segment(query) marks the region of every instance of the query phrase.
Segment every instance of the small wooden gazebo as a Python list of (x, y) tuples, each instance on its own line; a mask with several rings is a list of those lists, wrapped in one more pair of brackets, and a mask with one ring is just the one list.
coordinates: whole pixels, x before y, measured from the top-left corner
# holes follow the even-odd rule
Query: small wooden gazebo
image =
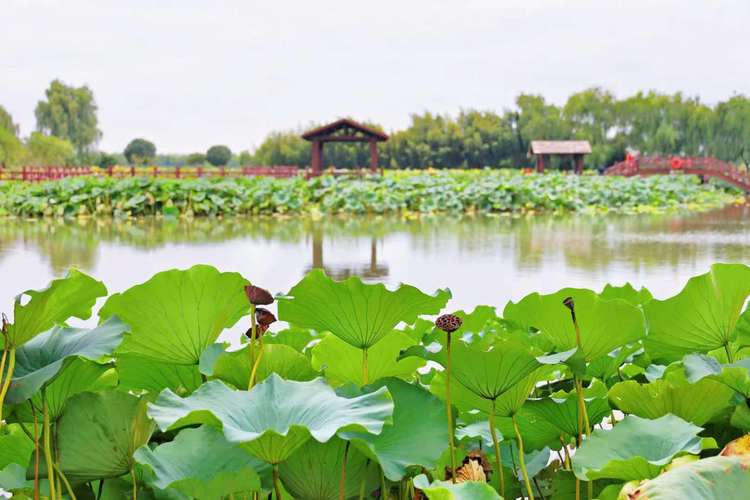
[(583, 171), (583, 156), (591, 153), (591, 147), (588, 141), (584, 140), (535, 140), (531, 142), (529, 154), (536, 156), (536, 168), (537, 172), (544, 172), (546, 162), (547, 164), (550, 155), (567, 156), (572, 156), (574, 161), (574, 168), (576, 173), (579, 174)]
[(379, 162), (377, 144), (388, 140), (388, 135), (382, 132), (347, 118), (343, 118), (329, 124), (311, 130), (303, 134), (302, 138), (312, 143), (311, 166), (311, 176), (317, 176), (322, 173), (323, 157), (323, 145), (328, 142), (369, 142), (370, 154), (370, 169), (373, 174), (377, 172)]

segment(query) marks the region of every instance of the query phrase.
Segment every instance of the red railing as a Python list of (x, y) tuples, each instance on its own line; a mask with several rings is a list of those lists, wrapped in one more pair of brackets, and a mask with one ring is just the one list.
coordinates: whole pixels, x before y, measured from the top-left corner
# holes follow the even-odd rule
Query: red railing
[(612, 165), (604, 171), (604, 175), (634, 176), (665, 175), (677, 173), (719, 178), (750, 193), (750, 175), (740, 170), (730, 163), (711, 157), (672, 157), (650, 156), (648, 157), (638, 157), (630, 158)]
[(91, 175), (118, 178), (134, 177), (138, 176), (179, 179), (184, 178), (245, 177), (264, 176), (281, 178), (294, 177), (305, 171), (295, 166), (275, 166), (211, 167), (131, 167), (115, 166), (106, 168), (90, 167), (45, 167), (27, 166), (17, 170), (0, 169), (0, 180), (8, 180), (32, 182), (38, 182)]

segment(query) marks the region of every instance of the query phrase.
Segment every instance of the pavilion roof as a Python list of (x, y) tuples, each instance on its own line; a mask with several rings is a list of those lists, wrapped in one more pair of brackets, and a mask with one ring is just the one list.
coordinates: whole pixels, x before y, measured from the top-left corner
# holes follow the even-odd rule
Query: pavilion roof
[(591, 147), (589, 142), (585, 140), (536, 140), (531, 141), (530, 154), (556, 154), (563, 155), (586, 154), (591, 153)]
[(388, 140), (389, 136), (383, 132), (357, 122), (348, 118), (343, 118), (330, 123), (310, 130), (302, 134), (302, 138), (309, 141), (325, 139), (334, 140), (340, 134), (348, 138), (361, 137), (363, 141), (372, 140), (380, 142)]

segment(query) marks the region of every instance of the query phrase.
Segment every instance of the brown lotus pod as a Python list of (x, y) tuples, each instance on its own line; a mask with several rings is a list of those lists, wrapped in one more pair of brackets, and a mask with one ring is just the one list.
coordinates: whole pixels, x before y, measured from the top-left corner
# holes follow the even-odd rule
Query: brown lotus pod
[(258, 307), (260, 308), (256, 308), (255, 314), (255, 318), (258, 325), (267, 327), (271, 324), (277, 321), (275, 315), (267, 309)]
[(246, 285), (245, 288), (245, 292), (251, 304), (258, 305), (268, 305), (274, 302), (273, 296), (266, 290), (262, 288), (252, 285)]
[(450, 314), (446, 314), (438, 317), (435, 321), (435, 326), (441, 330), (447, 333), (451, 333), (455, 331), (461, 327), (462, 323), (462, 319), (456, 315)]
[(575, 307), (574, 300), (571, 296), (567, 297), (563, 300), (563, 305), (568, 308), (571, 312), (573, 312)]
[[(271, 324), (262, 325), (264, 324), (258, 324), (256, 328), (256, 339), (262, 336), (268, 329), (270, 325)], [(248, 328), (244, 334), (247, 338), (252, 338), (252, 328)]]

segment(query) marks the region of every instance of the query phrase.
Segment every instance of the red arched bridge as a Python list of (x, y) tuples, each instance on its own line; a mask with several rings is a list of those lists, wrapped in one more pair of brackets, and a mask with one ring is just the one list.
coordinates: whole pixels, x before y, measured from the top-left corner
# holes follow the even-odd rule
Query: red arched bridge
[(715, 177), (723, 180), (743, 190), (750, 194), (750, 175), (740, 170), (731, 164), (712, 157), (673, 157), (649, 156), (647, 157), (630, 157), (609, 167), (604, 171), (604, 175), (637, 176), (662, 175), (676, 173), (701, 176), (703, 178)]

